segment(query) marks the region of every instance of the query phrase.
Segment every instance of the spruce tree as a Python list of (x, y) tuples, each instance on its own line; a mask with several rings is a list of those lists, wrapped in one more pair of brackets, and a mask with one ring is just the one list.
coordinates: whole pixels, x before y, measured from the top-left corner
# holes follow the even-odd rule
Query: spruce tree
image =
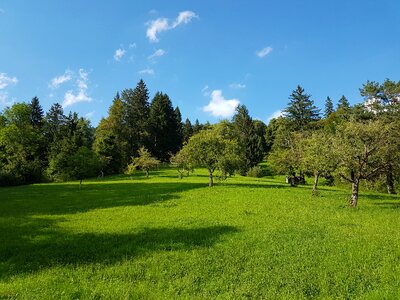
[(150, 107), (149, 122), (149, 130), (151, 141), (150, 139), (149, 149), (152, 154), (162, 161), (166, 161), (169, 159), (170, 155), (176, 153), (179, 149), (179, 145), (176, 144), (179, 139), (179, 135), (177, 125), (176, 116), (171, 102), (167, 94), (157, 92), (153, 99)]
[(30, 105), (29, 105), (31, 109), (31, 123), (33, 127), (38, 128), (42, 127), (43, 123), (43, 118), (44, 116), (43, 109), (41, 106), (37, 97), (34, 97), (31, 101)]
[(333, 103), (330, 97), (328, 96), (325, 102), (325, 110), (324, 112), (325, 118), (328, 118), (334, 111)]
[(345, 111), (349, 110), (350, 106), (350, 104), (346, 97), (343, 94), (342, 97), (339, 99), (337, 107), (338, 110), (341, 109)]
[(142, 78), (138, 83), (135, 89), (127, 89), (122, 92), (122, 100), (124, 104), (125, 108), (125, 122), (127, 127), (128, 133), (128, 144), (130, 149), (129, 156), (135, 156), (138, 149), (143, 146), (147, 143), (147, 125), (149, 114), (149, 93), (147, 88)]
[(185, 124), (184, 122), (182, 130), (183, 136), (183, 142), (188, 142), (189, 138), (193, 135), (193, 127), (189, 119), (188, 118), (185, 120)]
[(248, 170), (262, 161), (264, 152), (262, 146), (262, 139), (258, 136), (252, 119), (249, 115), (247, 108), (243, 105), (239, 105), (236, 109), (236, 113), (234, 116), (232, 121), (233, 125), (233, 129), (236, 140), (239, 147), (239, 170), (241, 175), (245, 175)]
[(291, 123), (295, 130), (302, 130), (307, 129), (312, 122), (319, 119), (319, 109), (314, 105), (314, 101), (310, 99), (311, 95), (304, 93), (304, 89), (299, 85), (292, 93), (289, 98), (290, 100), (287, 107), (284, 111), (286, 119)]

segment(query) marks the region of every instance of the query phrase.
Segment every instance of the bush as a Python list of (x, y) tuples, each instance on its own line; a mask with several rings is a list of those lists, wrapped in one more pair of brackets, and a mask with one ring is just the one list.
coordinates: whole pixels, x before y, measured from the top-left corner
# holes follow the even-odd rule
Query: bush
[(257, 165), (258, 166), (255, 166), (251, 168), (247, 171), (246, 176), (251, 177), (256, 177), (258, 178), (264, 176), (263, 171), (261, 167)]

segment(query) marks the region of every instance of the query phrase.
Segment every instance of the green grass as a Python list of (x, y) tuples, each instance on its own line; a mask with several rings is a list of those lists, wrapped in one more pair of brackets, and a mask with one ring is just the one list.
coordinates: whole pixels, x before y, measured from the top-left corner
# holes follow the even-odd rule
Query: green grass
[(148, 180), (140, 176), (127, 177), (120, 176), (84, 182), (81, 191), (77, 182), (61, 184), (41, 184), (0, 189), (0, 298), (43, 299), (126, 299), (147, 298), (154, 299), (177, 298), (199, 299), (230, 298), (240, 299), (245, 298), (305, 298), (400, 299), (400, 197), (362, 192), (357, 210), (346, 208), (348, 191), (323, 186), (320, 197), (312, 197), (309, 186), (291, 188), (282, 183), (282, 178), (246, 178), (237, 176), (208, 189), (206, 174), (199, 170), (191, 177), (179, 180), (175, 170), (163, 170), (152, 174)]

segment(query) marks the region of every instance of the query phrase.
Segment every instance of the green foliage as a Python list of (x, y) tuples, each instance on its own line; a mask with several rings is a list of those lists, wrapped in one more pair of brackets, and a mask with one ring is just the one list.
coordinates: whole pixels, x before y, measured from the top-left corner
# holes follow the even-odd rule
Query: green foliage
[(248, 170), (263, 160), (265, 148), (264, 147), (264, 135), (263, 128), (256, 130), (255, 124), (249, 114), (247, 109), (244, 105), (240, 105), (236, 108), (236, 112), (232, 120), (234, 138), (236, 139), (238, 147), (239, 165), (239, 171), (241, 175), (245, 175)]
[(311, 95), (304, 93), (304, 89), (299, 85), (292, 93), (289, 98), (290, 100), (287, 107), (284, 111), (285, 117), (291, 124), (295, 130), (303, 130), (308, 129), (311, 124), (319, 119), (319, 109), (314, 105), (314, 101), (310, 99)]
[(171, 154), (176, 153), (180, 148), (182, 144), (182, 139), (180, 131), (181, 125), (181, 120), (177, 119), (177, 115), (174, 110), (172, 103), (168, 95), (163, 93), (157, 92), (152, 101), (150, 108), (149, 121), (148, 119), (150, 138), (149, 148), (151, 153), (162, 161), (168, 161)]
[(128, 165), (127, 169), (126, 174), (132, 175), (137, 168), (141, 169), (141, 170), (145, 171), (147, 178), (149, 175), (149, 171), (152, 169), (156, 168), (160, 163), (160, 161), (155, 158), (151, 156), (151, 154), (146, 148), (142, 147), (141, 147), (138, 152), (138, 157), (134, 157), (132, 160), (132, 163)]
[(247, 171), (246, 176), (251, 177), (259, 178), (264, 176), (262, 168), (259, 166), (255, 166), (251, 168)]
[(224, 138), (217, 128), (212, 128), (214, 129), (203, 130), (192, 136), (187, 144), (183, 146), (181, 151), (187, 159), (187, 162), (196, 167), (203, 167), (207, 169), (209, 173), (209, 185), (213, 187), (213, 174), (216, 169), (220, 170), (222, 174), (230, 174), (237, 169), (237, 163), (239, 159), (237, 155), (238, 151), (237, 144), (232, 140)]
[(325, 102), (325, 108), (324, 112), (325, 118), (328, 118), (334, 111), (333, 103), (330, 97), (328, 96)]

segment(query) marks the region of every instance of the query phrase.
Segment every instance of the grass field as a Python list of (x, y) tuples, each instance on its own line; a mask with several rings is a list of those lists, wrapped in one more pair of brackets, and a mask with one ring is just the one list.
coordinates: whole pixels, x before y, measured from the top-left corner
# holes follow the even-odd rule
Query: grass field
[(177, 298), (233, 298), (237, 299), (252, 298), (305, 298), (400, 299), (400, 197), (361, 193), (358, 209), (346, 208), (346, 201), (349, 191), (322, 187), (320, 197), (312, 197), (309, 186), (291, 188), (282, 183), (282, 178), (248, 178), (236, 176), (209, 189), (206, 174), (198, 171), (190, 177), (179, 180), (175, 170), (164, 170), (151, 173), (149, 180), (139, 175), (132, 178), (122, 176), (84, 182), (81, 190), (76, 182), (61, 184), (41, 184), (0, 189), (0, 298), (45, 299), (106, 299), (145, 298), (154, 299)]

